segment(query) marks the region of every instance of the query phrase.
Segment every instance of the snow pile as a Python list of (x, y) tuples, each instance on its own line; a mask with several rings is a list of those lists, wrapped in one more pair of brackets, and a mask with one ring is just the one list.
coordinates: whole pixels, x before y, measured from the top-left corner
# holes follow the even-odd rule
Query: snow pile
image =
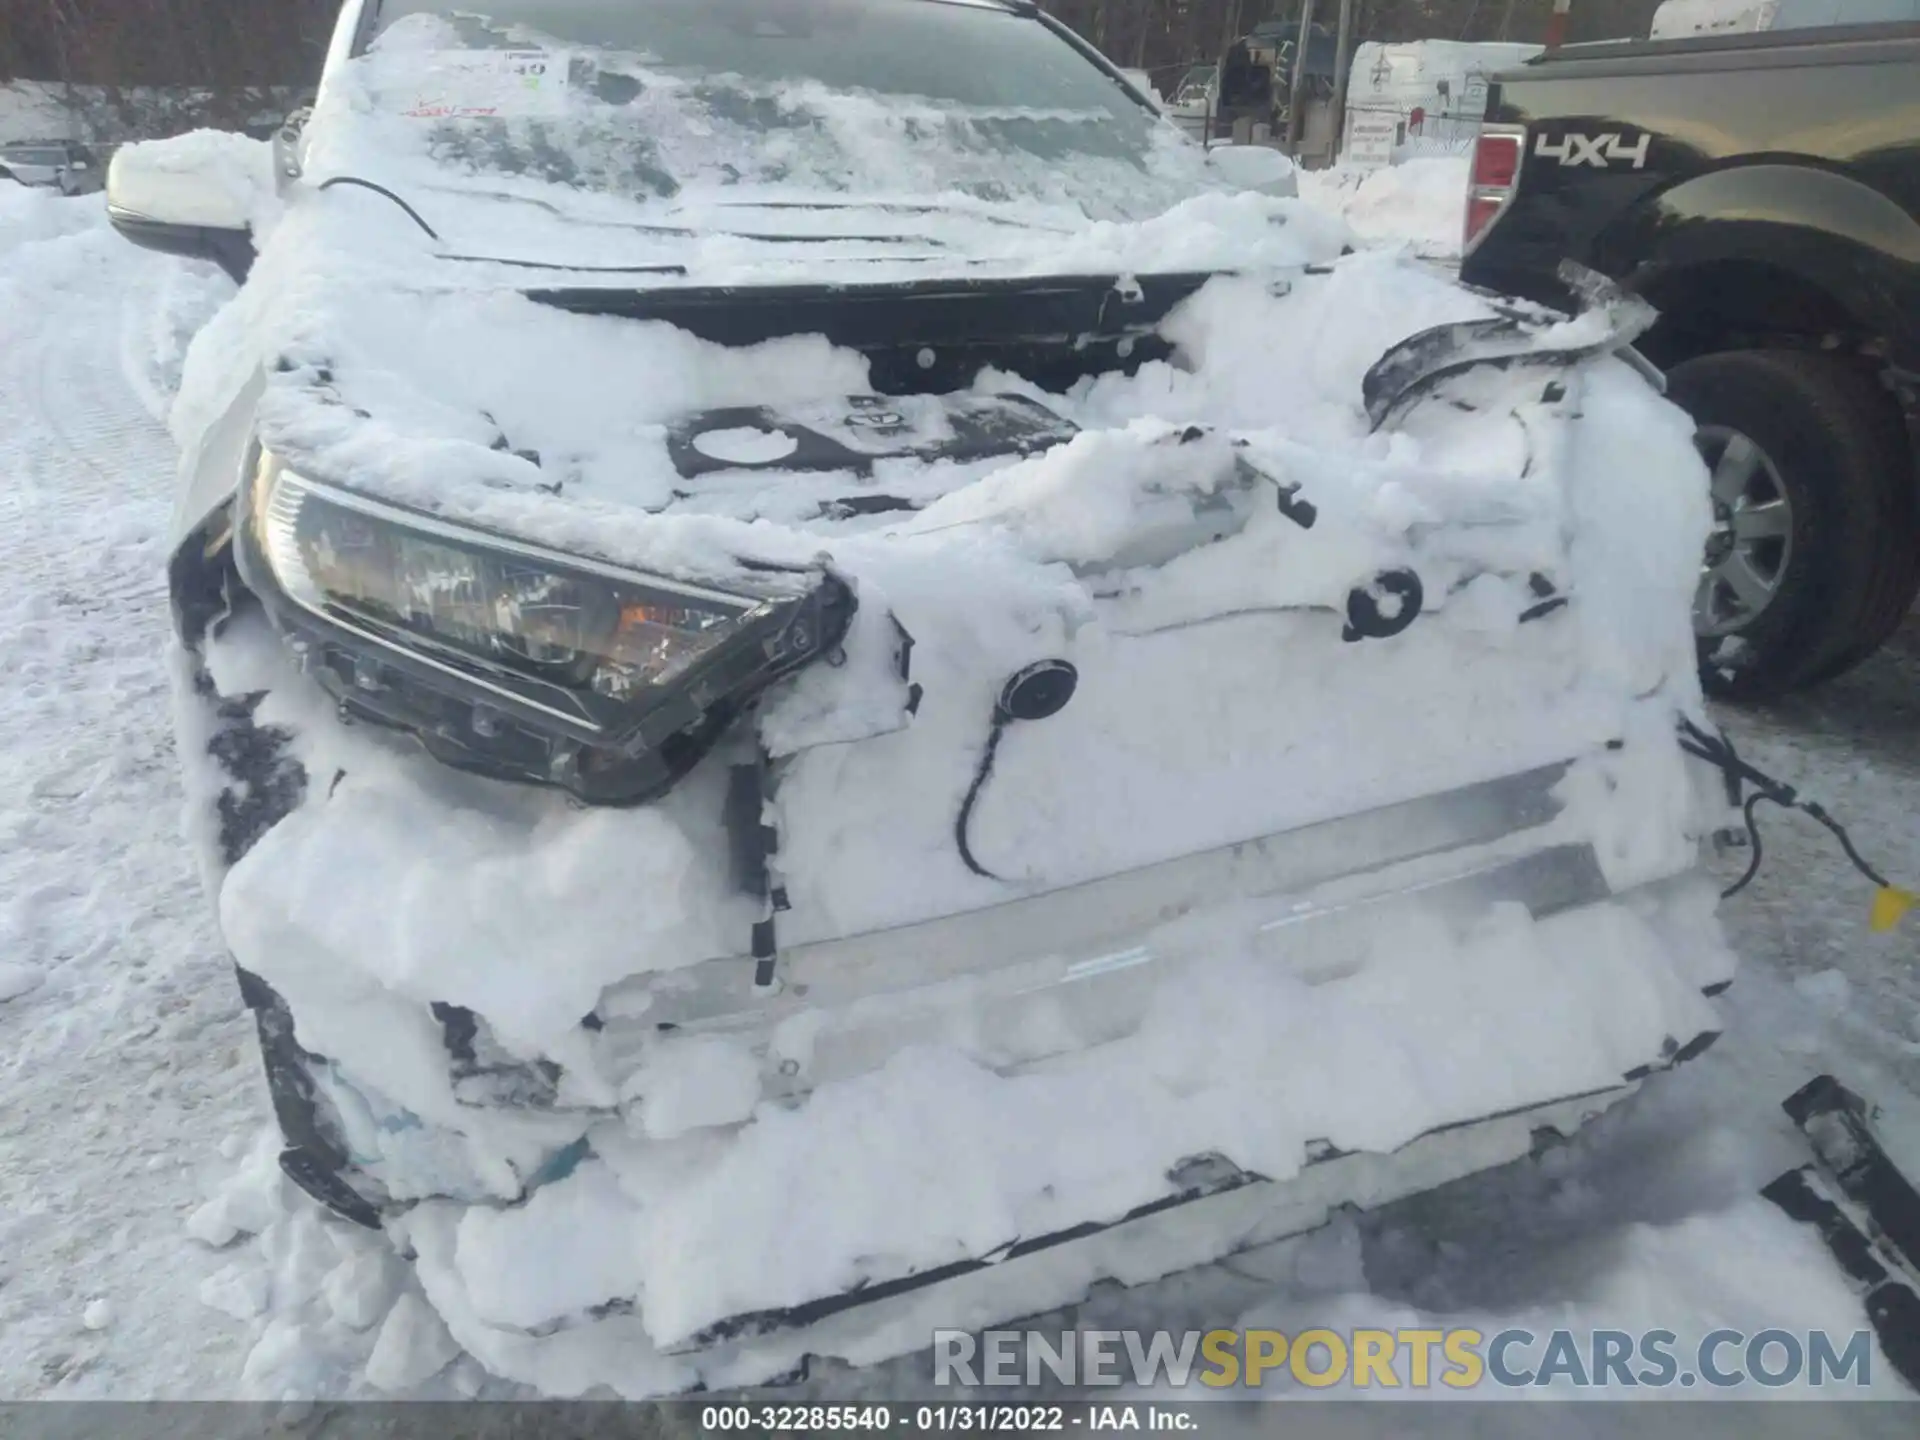
[[(119, 269), (142, 272), (149, 285), (147, 296), (122, 308), (119, 328), (123, 374), (151, 417), (164, 420), (179, 385), (188, 343), (233, 293), (233, 286), (213, 265), (163, 259), (133, 249), (107, 233), (104, 203), (99, 195), (68, 199), (51, 190), (0, 183), (0, 300), (24, 307), (46, 306), (50, 289), (72, 283), (91, 283), (104, 251)], [(156, 159), (156, 174), (200, 167), (209, 155), (259, 157), (267, 147), (244, 137), (203, 132), (177, 141), (135, 148)], [(271, 176), (261, 171), (256, 182), (271, 197)], [(69, 239), (83, 239), (84, 247), (59, 244)]]
[(0, 182), (0, 259), (8, 262), (5, 271), (0, 273), (0, 284), (11, 286), (31, 281), (35, 263), (17, 254), (21, 250), (40, 247), (53, 240), (82, 233), (99, 225), (104, 218), (102, 203), (97, 196), (71, 199), (43, 187), (28, 187), (9, 181)]
[(9, 546), (0, 594), (0, 665), (11, 682), (0, 720), (0, 964), (0, 1174), (0, 1392), (10, 1399), (213, 1396), (238, 1366), (232, 1342), (192, 1302), (207, 1257), (184, 1253), (179, 1222), (200, 1194), (212, 1144), (232, 1124), (257, 1125), (262, 1099), (251, 1033), (177, 824), (182, 805), (167, 699), (166, 523), (174, 460), (165, 434), (129, 394), (118, 365), (123, 324), (147, 313), (151, 284), (176, 266), (113, 235), (98, 195), (70, 199), (0, 183), (0, 515)]
[(201, 1303), (237, 1321), (260, 1325), (239, 1382), (241, 1396), (257, 1400), (296, 1400), (371, 1390), (417, 1397), (452, 1396), (450, 1376), (435, 1390), (430, 1384), (460, 1353), (385, 1238), (325, 1215), (291, 1187), (276, 1163), (282, 1143), (276, 1129), (260, 1133), (229, 1178), (187, 1221), (186, 1230), (197, 1243), (225, 1255), (225, 1263), (199, 1285)]
[(1415, 157), (1384, 168), (1353, 169), (1335, 165), (1325, 170), (1300, 172), (1301, 198), (1344, 219), (1361, 238), (1375, 242), (1406, 242), (1420, 255), (1438, 258), (1459, 254), (1471, 158), (1458, 154)]
[[(772, 566), (830, 566), (860, 597), (843, 657), (769, 696), (757, 722), (773, 758), (783, 947), (866, 939), (880, 992), (698, 1037), (656, 1033), (648, 1018), (730, 963), (736, 1001), (756, 905), (735, 888), (723, 827), (724, 754), (647, 808), (602, 811), (448, 772), (399, 739), (346, 725), (257, 617), (229, 626), (204, 657), (221, 693), (265, 692), (254, 719), (287, 730), (314, 792), (222, 879), (221, 927), (238, 960), (287, 999), (341, 1143), (394, 1200), (424, 1200), (393, 1225), (451, 1335), (493, 1372), (558, 1395), (763, 1381), (809, 1350), (870, 1360), (924, 1342), (926, 1317), (673, 1354), (715, 1323), (967, 1258), (1157, 1200), (1182, 1162), (1213, 1153), (1278, 1180), (1298, 1174), (1313, 1144), (1381, 1153), (1453, 1124), (1610, 1089), (1718, 1025), (1700, 991), (1731, 968), (1701, 897), (1646, 894), (1539, 921), (1517, 908), (1461, 919), (1420, 910), (1300, 946), (1242, 905), (1184, 900), (1115, 945), (1151, 940), (1166, 962), (1131, 989), (996, 995), (993, 975), (913, 985), (942, 935), (1020, 901), (1574, 757), (1536, 844), (1586, 845), (1617, 892), (1685, 869), (1700, 825), (1671, 725), (1698, 705), (1688, 607), (1708, 515), (1688, 423), (1617, 360), (1469, 375), (1375, 435), (1359, 401), (1370, 363), (1413, 331), (1488, 316), (1487, 304), (1399, 254), (1342, 255), (1347, 231), (1303, 202), (1203, 191), (1166, 210), (1049, 230), (1057, 198), (912, 209), (907, 239), (682, 234), (736, 200), (718, 186), (662, 197), (558, 187), (396, 139), (398, 116), (324, 95), (307, 174), (365, 165), (431, 212), (436, 236), (364, 186), (299, 192), (268, 238), (253, 283), (194, 343), (175, 428), (258, 382), (261, 440), (293, 470), (441, 517), (723, 589)], [(867, 361), (814, 335), (728, 350), (669, 327), (544, 306), (477, 252), (577, 266), (587, 233), (599, 259), (676, 266), (647, 285), (926, 278), (930, 253), (997, 277), (1222, 270), (1162, 324), (1178, 355), (1049, 394), (1010, 374), (980, 375), (971, 398), (1024, 394), (1081, 430), (1049, 451), (958, 462), (879, 460), (870, 473), (681, 475), (666, 441), (675, 421), (724, 406), (812, 414), (870, 389)], [(1070, 660), (1081, 686), (1064, 712), (998, 739), (991, 786), (979, 767), (1001, 685), (1039, 660)], [(544, 1091), (534, 1103), (488, 1104), (452, 1073), (436, 1002), (473, 1011), (486, 1065)], [(397, 1306), (372, 1372), (398, 1384), (449, 1353), (418, 1305)], [(271, 1268), (275, 1311), (311, 1305), (344, 1256), (292, 1235)], [(1424, 599), (1406, 635), (1376, 643), (1345, 631), (1360, 600), (1396, 618), (1412, 572)], [(909, 509), (847, 520), (823, 496), (911, 496)], [(209, 1297), (242, 1311), (262, 1302), (255, 1270)], [(1058, 1272), (1012, 1310), (1069, 1299), (1080, 1279)], [(898, 669), (899, 631), (912, 635), (916, 706)], [(1108, 1258), (1142, 1277), (1176, 1260)], [(187, 744), (195, 791), (218, 780)], [(862, 159), (899, 160), (886, 132)]]
[(233, 282), (211, 263), (182, 261), (164, 267), (151, 288), (151, 304), (127, 307), (123, 316), (121, 343), (122, 374), (148, 414), (164, 424), (169, 418), (182, 381), (188, 350), (194, 338), (235, 294)]
[[(1073, 1070), (1002, 1078), (954, 1050), (905, 1051), (861, 1082), (823, 1086), (800, 1111), (767, 1110), (677, 1186), (648, 1173), (659, 1164), (614, 1128), (588, 1135), (599, 1159), (537, 1193), (536, 1204), (506, 1213), (432, 1206), (410, 1219), (407, 1231), (426, 1251), (453, 1245), (458, 1275), (430, 1275), (433, 1291), (461, 1289), (485, 1326), (534, 1328), (621, 1293), (645, 1294), (647, 1332), (660, 1344), (679, 1342), (729, 1315), (845, 1291), (869, 1277), (870, 1255), (931, 1261), (992, 1252), (1020, 1237), (1067, 1229), (1086, 1213), (1115, 1216), (1163, 1195), (1166, 1170), (1184, 1154), (1219, 1153), (1277, 1181), (1297, 1174), (1311, 1141), (1328, 1137), (1338, 1148), (1390, 1152), (1439, 1125), (1508, 1108), (1516, 1072), (1551, 1095), (1604, 1089), (1671, 1033), (1712, 1027), (1712, 1010), (1659, 960), (1672, 934), (1618, 911), (1536, 926), (1522, 916), (1498, 916), (1476, 934), (1402, 934), (1380, 944), (1355, 980), (1314, 987), (1247, 957), (1215, 953), (1163, 992), (1146, 1025)], [(554, 1250), (623, 1230), (630, 1237), (610, 1263), (586, 1267)], [(1462, 1067), (1457, 1055), (1497, 1051), (1502, 1067)], [(769, 1244), (722, 1243), (727, 1236), (769, 1236)], [(1556, 964), (1579, 972), (1573, 987), (1553, 976)], [(876, 1166), (891, 1178), (883, 1187), (867, 1181)]]

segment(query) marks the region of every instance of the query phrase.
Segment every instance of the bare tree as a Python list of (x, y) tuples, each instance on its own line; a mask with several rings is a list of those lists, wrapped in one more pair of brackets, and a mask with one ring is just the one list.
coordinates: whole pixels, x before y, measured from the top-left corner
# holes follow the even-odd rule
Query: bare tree
[[(130, 132), (157, 124), (204, 123), (240, 126), (315, 79), (339, 0), (0, 0), (0, 82), (21, 78), (59, 82), (93, 96), (110, 112), (109, 124)], [(1188, 64), (1218, 62), (1235, 41), (1269, 18), (1294, 28), (1305, 0), (1043, 0), (1044, 8), (1123, 64), (1147, 70), (1170, 87)], [(1427, 38), (1543, 40), (1553, 0), (1354, 0), (1354, 39), (1392, 41)], [(1569, 41), (1645, 34), (1657, 0), (1582, 0), (1572, 15)], [(177, 109), (192, 95), (191, 115), (141, 119), (140, 111), (164, 91)]]
[[(1186, 64), (1216, 61), (1231, 44), (1265, 19), (1274, 19), (1295, 27), (1304, 0), (1043, 0), (1044, 8), (1122, 63), (1152, 70), (1177, 70)], [(1538, 44), (1546, 36), (1553, 0), (1500, 0), (1354, 0), (1353, 37), (1357, 41), (1403, 41), (1426, 38), (1480, 40), (1507, 39)], [(1568, 35), (1570, 41), (1644, 36), (1659, 0), (1579, 0)]]
[(29, 79), (55, 82), (104, 111), (94, 128), (131, 133), (188, 122), (240, 126), (316, 77), (338, 0), (0, 0), (0, 80)]

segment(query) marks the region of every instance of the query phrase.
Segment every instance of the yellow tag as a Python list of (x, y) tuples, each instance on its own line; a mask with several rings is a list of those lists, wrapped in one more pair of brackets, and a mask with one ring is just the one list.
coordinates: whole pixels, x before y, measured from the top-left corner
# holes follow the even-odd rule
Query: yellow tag
[(1870, 927), (1874, 933), (1884, 933), (1893, 930), (1906, 915), (1920, 903), (1920, 897), (1912, 892), (1892, 887), (1885, 887), (1876, 891), (1872, 905)]

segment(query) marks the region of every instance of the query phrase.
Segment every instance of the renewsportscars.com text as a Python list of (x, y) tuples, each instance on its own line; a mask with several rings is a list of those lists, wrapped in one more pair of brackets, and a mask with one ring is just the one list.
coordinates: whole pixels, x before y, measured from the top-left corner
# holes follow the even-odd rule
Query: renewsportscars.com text
[(1171, 1332), (1111, 1331), (936, 1331), (933, 1346), (933, 1380), (937, 1386), (1037, 1386), (1048, 1382), (1078, 1386), (1251, 1387), (1293, 1385), (1318, 1388), (1471, 1390), (1484, 1387), (1663, 1388), (1865, 1388), (1871, 1384), (1873, 1350), (1870, 1332), (1717, 1329), (1690, 1341), (1669, 1330), (1529, 1331), (1525, 1329), (1311, 1329), (1291, 1333), (1268, 1329)]

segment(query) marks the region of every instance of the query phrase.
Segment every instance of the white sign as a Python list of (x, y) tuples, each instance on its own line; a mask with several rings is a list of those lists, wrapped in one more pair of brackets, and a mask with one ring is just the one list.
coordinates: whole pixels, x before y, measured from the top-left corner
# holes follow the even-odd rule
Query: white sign
[(1349, 113), (1345, 139), (1340, 157), (1343, 163), (1356, 168), (1371, 169), (1390, 165), (1399, 134), (1400, 119), (1396, 113), (1373, 111), (1353, 111)]
[(439, 51), (425, 57), (429, 71), (412, 86), (412, 97), (402, 109), (408, 117), (428, 119), (465, 118), (507, 118), (556, 115), (565, 110), (570, 58), (563, 52), (532, 50)]
[(1466, 78), (1466, 84), (1461, 97), (1460, 115), (1476, 121), (1484, 120), (1488, 94), (1488, 81), (1486, 75), (1480, 72), (1470, 72)]

